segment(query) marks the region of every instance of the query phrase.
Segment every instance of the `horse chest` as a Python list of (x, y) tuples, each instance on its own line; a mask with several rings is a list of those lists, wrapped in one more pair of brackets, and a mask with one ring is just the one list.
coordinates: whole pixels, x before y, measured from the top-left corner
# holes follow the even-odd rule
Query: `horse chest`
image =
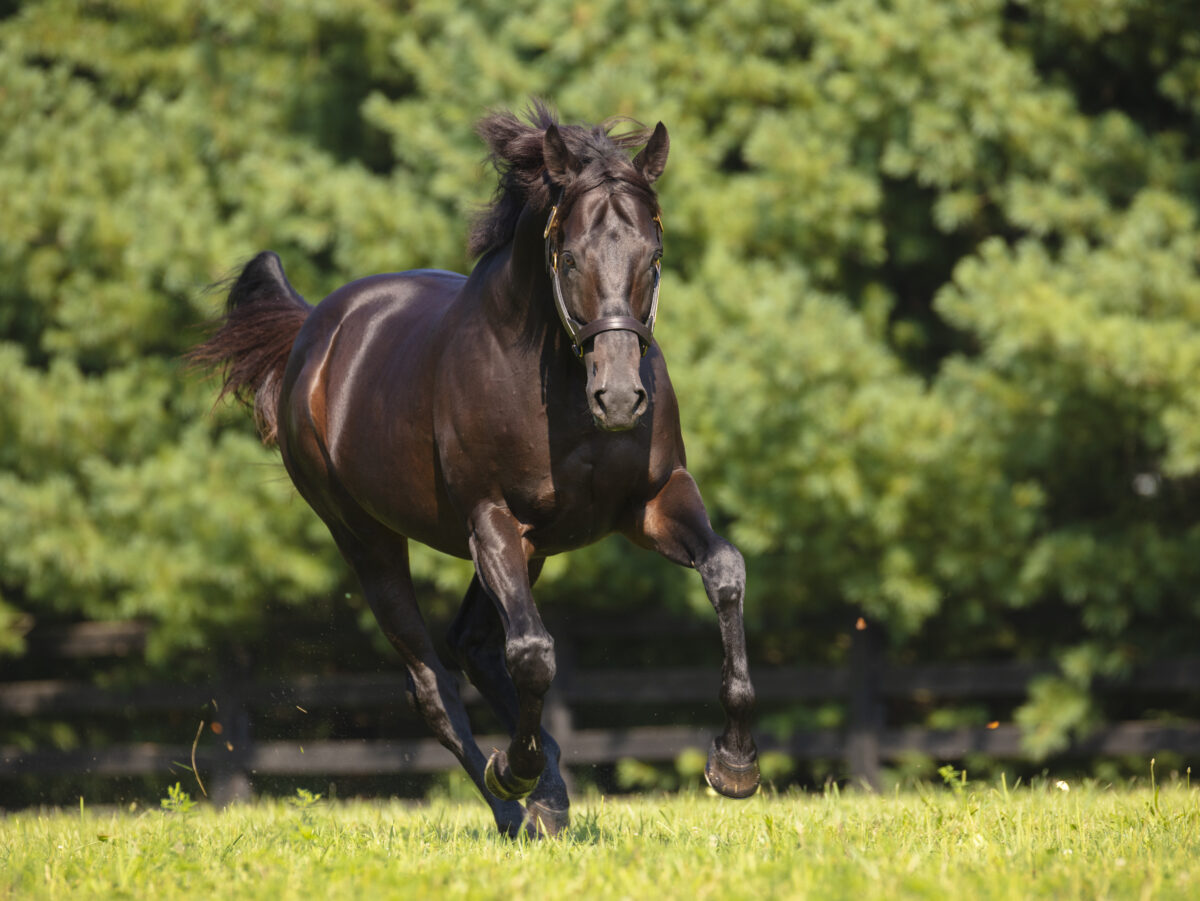
[(546, 459), (544, 468), (533, 478), (510, 485), (504, 493), (509, 507), (528, 530), (526, 537), (542, 552), (553, 553), (586, 545), (614, 531), (632, 504), (644, 499), (648, 481), (644, 464), (640, 465), (625, 441), (615, 440), (582, 443), (553, 460)]

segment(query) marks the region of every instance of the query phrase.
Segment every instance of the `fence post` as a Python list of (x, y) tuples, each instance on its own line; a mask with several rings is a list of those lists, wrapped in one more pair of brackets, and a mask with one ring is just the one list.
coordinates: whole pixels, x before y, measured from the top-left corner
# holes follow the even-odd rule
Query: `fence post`
[(852, 779), (873, 791), (878, 791), (881, 785), (880, 774), (880, 740), (884, 722), (884, 709), (880, 687), (880, 681), (883, 661), (882, 633), (880, 628), (859, 617), (852, 635), (849, 658), (850, 674), (849, 716), (845, 750), (845, 763)]
[(235, 801), (249, 801), (252, 796), (252, 786), (248, 769), (251, 752), (252, 736), (250, 715), (244, 696), (244, 690), (249, 681), (250, 657), (242, 647), (234, 651), (234, 661), (215, 703), (213, 730), (216, 734), (217, 748), (214, 757), (215, 767), (210, 794), (213, 804), (221, 808)]

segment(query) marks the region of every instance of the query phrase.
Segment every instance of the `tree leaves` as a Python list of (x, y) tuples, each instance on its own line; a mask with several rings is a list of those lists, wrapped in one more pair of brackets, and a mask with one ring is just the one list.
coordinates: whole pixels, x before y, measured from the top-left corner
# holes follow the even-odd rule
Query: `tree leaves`
[[(667, 231), (659, 334), (681, 401), (691, 460), (714, 518), (748, 553), (751, 614), (782, 618), (851, 604), (890, 624), (895, 640), (977, 649), (1011, 631), (982, 628), (1025, 610), (1057, 625), (1021, 636), (1027, 654), (1069, 649), (1089, 636), (1129, 658), (1174, 647), (1198, 614), (1190, 587), (1200, 575), (1200, 230), (1197, 226), (1199, 27), (1188, 3), (1026, 4), (848, 0), (698, 5), (686, 0), (583, 4), (286, 2), (264, 7), (219, 3), (25, 4), (0, 27), (0, 430), (0, 583), (10, 635), (20, 615), (151, 616), (162, 648), (195, 642), (208, 630), (258, 622), (264, 601), (328, 594), (346, 576), (317, 525), (237, 414), (206, 415), (211, 391), (177, 363), (221, 298), (202, 290), (262, 247), (280, 252), (297, 287), (313, 301), (354, 276), (425, 265), (466, 271), (465, 224), (494, 189), (471, 125), (488, 107), (548, 96), (571, 122), (624, 114), (670, 126), (673, 157), (659, 186)], [(547, 600), (651, 595), (659, 604), (706, 604), (696, 584), (616, 543), (547, 567), (538, 591)], [(414, 565), (430, 593), (451, 599), (467, 575), (461, 564), (418, 553)]]

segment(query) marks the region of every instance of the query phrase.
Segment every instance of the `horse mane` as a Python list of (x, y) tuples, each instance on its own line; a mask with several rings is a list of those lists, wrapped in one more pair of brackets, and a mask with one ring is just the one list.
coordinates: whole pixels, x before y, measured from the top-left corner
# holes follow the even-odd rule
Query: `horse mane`
[[(535, 98), (524, 114), (525, 121), (509, 110), (497, 110), (477, 122), (476, 131), (489, 147), (488, 160), (500, 175), (493, 201), (476, 215), (469, 234), (468, 251), (472, 258), (508, 243), (513, 239), (520, 214), (525, 206), (548, 213), (552, 202), (552, 187), (543, 158), (543, 136), (551, 125), (557, 126), (564, 141), (581, 165), (581, 171), (559, 201), (566, 207), (585, 191), (606, 183), (614, 190), (639, 196), (657, 213), (657, 198), (649, 182), (632, 164), (627, 152), (648, 143), (651, 131), (628, 117), (613, 117), (598, 125), (562, 125), (547, 104)], [(614, 135), (613, 130), (621, 124), (633, 125), (633, 130)]]

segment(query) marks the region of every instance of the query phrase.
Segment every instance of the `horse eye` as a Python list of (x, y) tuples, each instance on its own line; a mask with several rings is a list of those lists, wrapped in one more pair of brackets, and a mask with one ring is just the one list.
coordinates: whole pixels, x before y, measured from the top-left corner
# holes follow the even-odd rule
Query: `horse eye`
[(564, 269), (570, 270), (576, 268), (576, 260), (570, 252), (563, 252), (561, 258)]

